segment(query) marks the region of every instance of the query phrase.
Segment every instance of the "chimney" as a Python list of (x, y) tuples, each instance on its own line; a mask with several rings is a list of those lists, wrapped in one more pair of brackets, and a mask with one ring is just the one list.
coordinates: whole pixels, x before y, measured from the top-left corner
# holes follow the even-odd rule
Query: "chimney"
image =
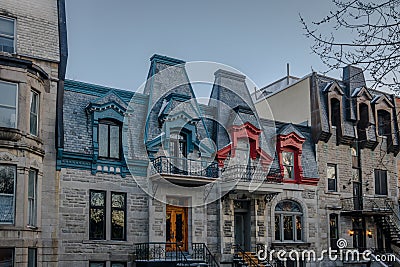
[(290, 74), (289, 63), (287, 63), (287, 85), (289, 85), (290, 81)]
[(360, 68), (355, 66), (349, 65), (347, 65), (347, 66), (343, 68), (343, 81), (348, 89), (350, 94), (352, 93), (354, 89), (359, 87), (366, 86), (365, 78), (364, 77), (363, 70)]

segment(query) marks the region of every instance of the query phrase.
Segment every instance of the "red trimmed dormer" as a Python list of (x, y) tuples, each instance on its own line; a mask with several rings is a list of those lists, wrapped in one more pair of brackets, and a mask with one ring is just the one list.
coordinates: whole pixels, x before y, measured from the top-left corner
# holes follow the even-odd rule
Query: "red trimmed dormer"
[(302, 155), (302, 148), (305, 138), (301, 136), (294, 132), (286, 134), (279, 134), (277, 137), (277, 152), (279, 159), (279, 163), (281, 174), (283, 178), (283, 182), (288, 183), (306, 184), (313, 185), (317, 185), (318, 179), (307, 178), (303, 176), (303, 172), (301, 159)]
[(260, 158), (262, 165), (266, 167), (272, 162), (272, 157), (267, 153), (260, 148), (259, 143), (259, 137), (262, 131), (256, 127), (252, 124), (248, 122), (241, 125), (235, 125), (230, 128), (231, 143), (218, 151), (216, 156), (218, 163), (219, 167), (223, 168), (225, 161), (229, 155), (233, 158), (235, 154), (239, 139), (247, 139), (249, 143), (250, 147), (250, 158), (253, 160)]

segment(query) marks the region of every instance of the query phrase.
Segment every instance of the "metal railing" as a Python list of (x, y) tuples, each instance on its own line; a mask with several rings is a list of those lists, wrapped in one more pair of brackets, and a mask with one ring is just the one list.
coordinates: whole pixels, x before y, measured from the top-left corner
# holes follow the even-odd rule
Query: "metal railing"
[(134, 250), (135, 261), (168, 261), (180, 263), (180, 266), (191, 266), (188, 260), (181, 249), (178, 243), (164, 242), (150, 242), (148, 243), (143, 243), (135, 244), (135, 252)]
[(151, 161), (156, 173), (163, 174), (185, 175), (190, 176), (195, 176), (211, 178), (218, 178), (219, 175), (218, 170), (218, 166), (216, 162), (211, 162), (195, 160), (184, 158), (172, 157), (160, 156)]
[(354, 196), (355, 197), (343, 198), (341, 200), (342, 206), (342, 210), (345, 211), (361, 211), (382, 212), (391, 212), (392, 210), (388, 204), (392, 202), (390, 199), (383, 197), (364, 196), (360, 197)]
[(206, 263), (208, 267), (219, 267), (219, 265), (214, 256), (210, 251), (206, 245), (205, 243), (193, 243), (192, 246), (192, 256), (193, 260), (198, 260), (202, 261)]
[(282, 178), (281, 173), (274, 170), (269, 170), (269, 174), (261, 168), (257, 166), (239, 165), (233, 165), (224, 168), (221, 170), (222, 176), (226, 181), (232, 180), (237, 181), (239, 180), (243, 182), (282, 182)]
[(260, 265), (259, 263), (254, 261), (252, 257), (249, 254), (248, 256), (248, 252), (244, 251), (244, 249), (239, 246), (241, 245), (236, 245), (238, 244), (234, 245), (235, 255), (238, 255), (236, 256), (240, 257), (246, 262), (247, 266), (252, 267), (258, 267)]

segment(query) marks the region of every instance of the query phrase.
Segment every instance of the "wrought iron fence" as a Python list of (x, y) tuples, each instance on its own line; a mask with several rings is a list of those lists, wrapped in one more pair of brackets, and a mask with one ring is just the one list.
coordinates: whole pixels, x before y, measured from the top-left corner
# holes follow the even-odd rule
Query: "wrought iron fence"
[(177, 262), (181, 264), (180, 266), (190, 266), (190, 265), (186, 257), (182, 251), (178, 243), (164, 242), (151, 242), (147, 243), (143, 243), (135, 244), (134, 257), (135, 255), (135, 261), (166, 261)]
[(218, 178), (218, 166), (216, 162), (212, 162), (202, 161), (184, 158), (172, 157), (161, 156), (154, 159), (152, 163), (156, 173), (162, 174), (166, 174), (183, 175), (204, 177), (211, 178)]

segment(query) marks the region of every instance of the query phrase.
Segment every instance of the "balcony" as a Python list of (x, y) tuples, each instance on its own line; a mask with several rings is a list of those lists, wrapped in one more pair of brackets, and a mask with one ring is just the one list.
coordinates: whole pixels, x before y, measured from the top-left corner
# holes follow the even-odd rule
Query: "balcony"
[[(193, 181), (195, 181), (207, 183), (219, 177), (219, 171), (217, 163), (213, 162), (195, 160), (183, 158), (160, 156), (151, 161), (154, 168), (152, 171), (152, 175), (161, 174), (159, 175), (174, 177), (175, 179), (179, 177), (183, 177), (182, 182), (186, 182), (190, 180), (189, 178), (194, 178)], [(197, 178), (201, 180), (195, 179)]]
[(387, 214), (391, 212), (391, 207), (393, 207), (393, 201), (387, 197), (383, 196), (378, 197), (368, 196), (364, 196), (362, 197), (355, 197), (345, 198), (341, 199), (342, 209), (342, 213), (355, 214), (355, 213), (367, 215), (382, 215)]
[(275, 169), (265, 170), (262, 168), (257, 166), (239, 165), (235, 165), (226, 167), (221, 170), (221, 177), (224, 182), (222, 185), (224, 191), (228, 191), (233, 189), (239, 191), (254, 191), (262, 193), (269, 193), (282, 192), (282, 177), (280, 171)]

